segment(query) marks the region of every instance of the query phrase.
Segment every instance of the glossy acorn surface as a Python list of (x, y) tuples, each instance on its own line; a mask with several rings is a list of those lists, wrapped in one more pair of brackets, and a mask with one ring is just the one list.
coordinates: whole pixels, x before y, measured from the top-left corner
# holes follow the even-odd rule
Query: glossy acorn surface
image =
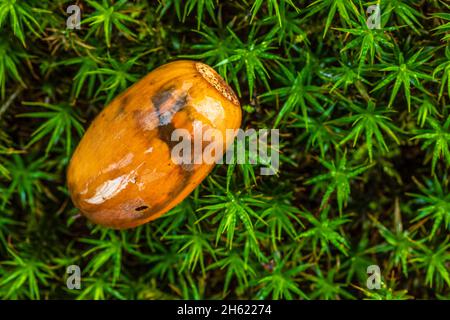
[(172, 141), (171, 137), (174, 129), (187, 129), (192, 135), (195, 127), (200, 126), (204, 131), (212, 127), (223, 134), (223, 151), (229, 146), (233, 137), (226, 138), (226, 130), (239, 128), (241, 121), (241, 110), (238, 99), (232, 90), (213, 69), (202, 63), (191, 61), (176, 61), (157, 68), (117, 97), (95, 118), (77, 147), (70, 162), (67, 176), (69, 191), (74, 204), (89, 219), (95, 223), (108, 227), (119, 229), (134, 227), (155, 219), (175, 206), (191, 193), (212, 170), (215, 164), (203, 163), (188, 165), (175, 163), (171, 157), (171, 150), (177, 142)]

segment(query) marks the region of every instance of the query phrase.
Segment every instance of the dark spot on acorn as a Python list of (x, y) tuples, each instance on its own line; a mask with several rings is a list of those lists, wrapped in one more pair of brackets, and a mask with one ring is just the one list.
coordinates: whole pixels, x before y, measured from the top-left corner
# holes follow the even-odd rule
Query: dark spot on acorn
[(172, 141), (172, 137), (171, 139), (172, 134), (175, 129), (172, 123), (169, 122), (168, 124), (164, 125), (159, 127), (159, 137), (162, 141), (166, 143), (169, 148), (170, 152), (178, 143), (178, 141)]
[(186, 171), (190, 171), (194, 170), (195, 166), (195, 164), (191, 163), (187, 164), (181, 164), (181, 168)]
[(181, 95), (174, 95), (174, 91), (173, 88), (170, 88), (159, 92), (154, 96), (151, 99), (154, 106), (158, 115), (159, 123), (161, 127), (171, 122), (174, 115), (183, 108), (186, 104), (187, 98), (186, 92)]
[(128, 95), (124, 95), (120, 100), (119, 102), (119, 106), (117, 111), (116, 116), (119, 116), (124, 113), (128, 104), (130, 99)]
[(160, 125), (165, 125), (171, 122), (174, 115), (183, 108), (186, 104), (186, 95), (180, 97), (172, 104), (170, 109), (169, 110), (159, 114), (159, 121)]
[(189, 183), (191, 178), (194, 173), (194, 171), (190, 171), (184, 170), (181, 166), (180, 168), (182, 175), (182, 180), (180, 184), (179, 182), (178, 188), (172, 191), (175, 194), (179, 194)]
[[(159, 121), (159, 136), (162, 141), (166, 143), (171, 151), (178, 143), (178, 141), (172, 141), (172, 134), (175, 129), (172, 123), (172, 119), (175, 114), (183, 108), (186, 104), (187, 98), (187, 94), (180, 95), (175, 97), (173, 93), (174, 90), (172, 88), (160, 91), (156, 95), (151, 98), (153, 104), (156, 110)], [(169, 102), (170, 105), (166, 107)]]
[(138, 207), (134, 210), (137, 211), (139, 211), (137, 212), (145, 210), (149, 208), (149, 207), (145, 205), (143, 206)]
[(158, 93), (154, 95), (151, 99), (152, 102), (155, 108), (158, 112), (159, 114), (159, 111), (164, 104), (171, 98), (173, 89), (171, 88), (168, 89), (159, 91), (158, 92)]

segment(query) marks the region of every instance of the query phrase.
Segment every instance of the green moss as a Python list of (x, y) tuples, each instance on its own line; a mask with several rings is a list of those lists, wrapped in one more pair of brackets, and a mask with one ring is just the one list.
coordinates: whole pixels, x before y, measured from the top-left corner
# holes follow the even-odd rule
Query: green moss
[[(370, 299), (450, 299), (450, 191), (449, 187), (450, 145), (449, 97), (450, 93), (449, 6), (442, 1), (380, 0), (381, 29), (370, 29), (367, 24), (370, 15), (367, 1), (349, 0), (292, 1), (288, 0), (253, 1), (179, 0), (143, 1), (77, 1), (81, 7), (81, 29), (66, 29), (68, 1), (0, 0), (0, 298), (137, 299), (181, 298)], [(88, 124), (112, 98), (159, 65), (180, 58), (198, 59), (213, 66), (236, 90), (245, 111), (243, 128), (280, 128), (280, 170), (277, 176), (262, 176), (254, 165), (217, 165), (211, 175), (185, 201), (158, 220), (129, 231), (105, 230), (84, 220), (70, 202), (64, 176), (70, 156)], [(82, 277), (80, 290), (66, 288), (67, 266), (79, 265)], [(383, 281), (379, 290), (366, 288), (369, 265), (379, 265)]]

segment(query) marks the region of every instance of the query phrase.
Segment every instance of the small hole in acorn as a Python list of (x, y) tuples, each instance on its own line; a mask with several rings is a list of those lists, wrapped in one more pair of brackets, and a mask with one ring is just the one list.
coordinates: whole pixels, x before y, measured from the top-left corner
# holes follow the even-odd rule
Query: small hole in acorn
[(137, 211), (141, 211), (145, 210), (149, 208), (148, 206), (142, 206), (138, 207), (134, 210)]

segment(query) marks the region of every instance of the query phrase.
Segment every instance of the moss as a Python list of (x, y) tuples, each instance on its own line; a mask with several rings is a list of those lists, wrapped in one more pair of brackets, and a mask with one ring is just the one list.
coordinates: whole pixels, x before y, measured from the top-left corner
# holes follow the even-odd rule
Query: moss
[[(448, 170), (450, 163), (449, 79), (450, 75), (450, 10), (444, 1), (380, 1), (380, 25), (376, 29), (376, 8), (360, 0), (337, 1), (333, 0), (303, 1), (278, 0), (262, 1), (170, 0), (158, 1), (76, 1), (81, 10), (81, 29), (66, 28), (68, 1), (17, 0), (10, 6), (8, 0), (0, 0), (0, 298), (6, 299), (158, 299), (162, 298), (391, 299), (448, 299), (450, 283), (450, 198)], [(158, 220), (129, 231), (113, 231), (92, 225), (82, 217), (70, 202), (64, 178), (69, 158), (87, 126), (109, 101), (150, 71), (169, 61), (189, 58), (212, 65), (237, 92), (244, 111), (243, 128), (276, 128), (280, 130), (280, 170), (276, 176), (259, 175), (261, 165), (217, 165), (209, 176), (185, 201)], [(66, 288), (67, 266), (78, 265), (81, 270), (81, 290)], [(368, 289), (368, 266), (378, 265), (382, 278), (381, 289)]]

